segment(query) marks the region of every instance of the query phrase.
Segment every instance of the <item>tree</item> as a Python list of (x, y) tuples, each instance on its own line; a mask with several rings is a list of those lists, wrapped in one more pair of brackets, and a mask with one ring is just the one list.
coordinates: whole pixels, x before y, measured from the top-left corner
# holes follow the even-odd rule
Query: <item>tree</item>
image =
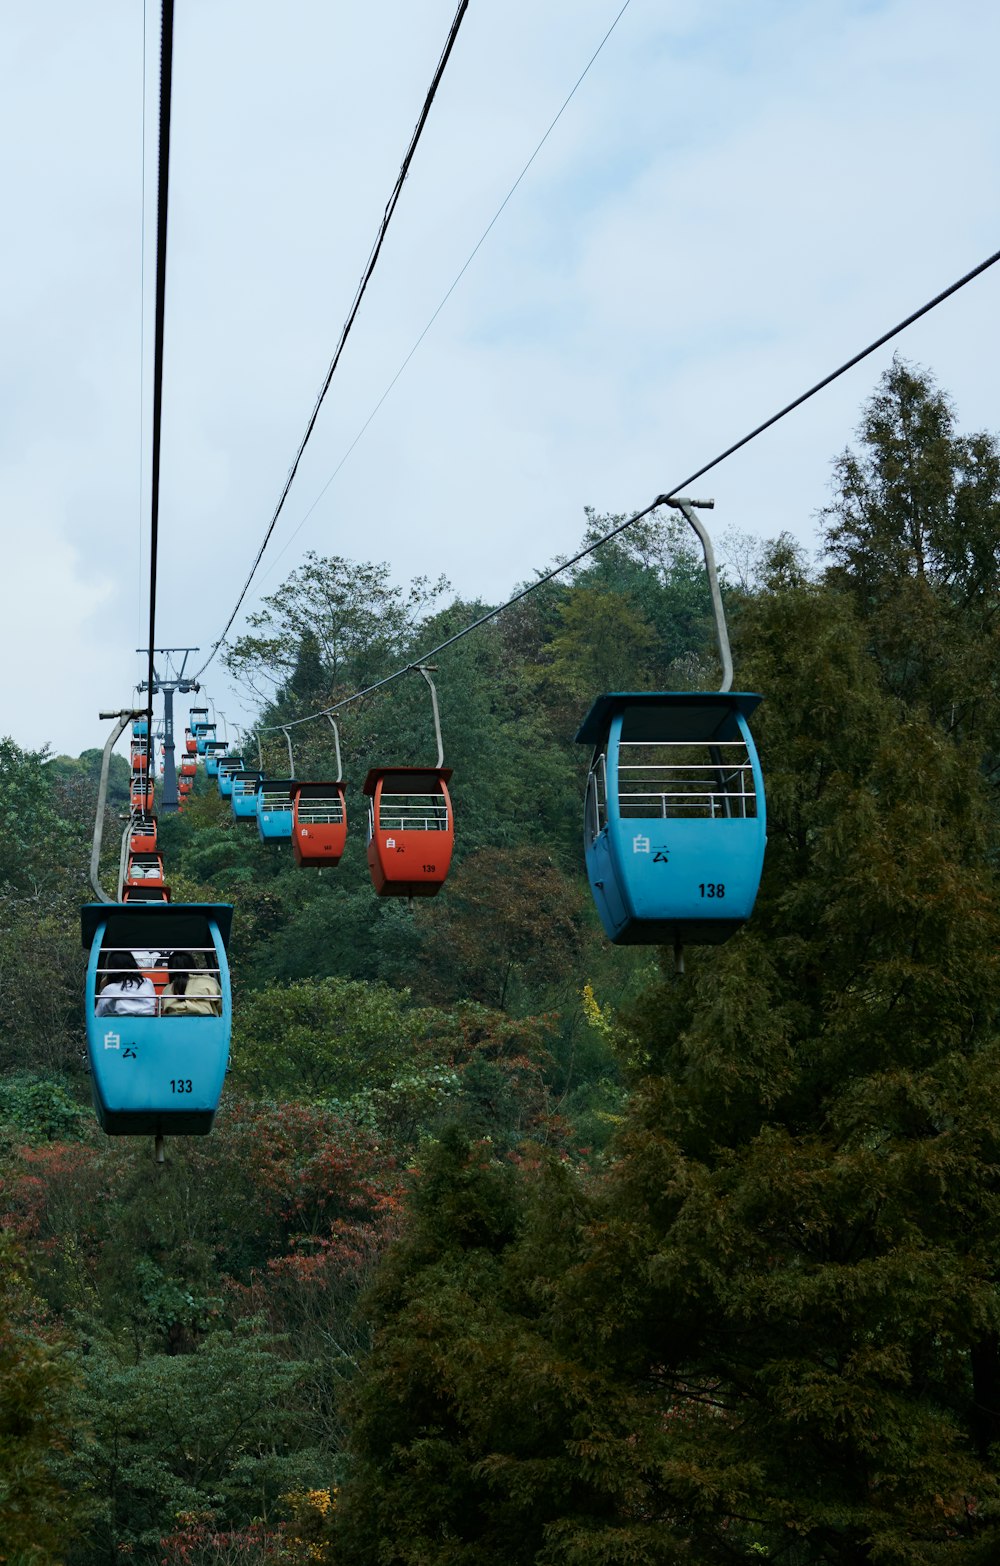
[(969, 738), (979, 734), (995, 752), (1000, 742), (1000, 708), (995, 673), (1000, 635), (1000, 445), (991, 433), (958, 434), (953, 406), (928, 375), (896, 358), (865, 408), (859, 431), (860, 451), (845, 450), (835, 465), (836, 494), (826, 514), (830, 577), (860, 605), (881, 668), (891, 688), (904, 700), (925, 705), (936, 722)]
[(525, 847), (484, 850), (469, 855), (451, 876), (447, 899), (428, 924), (427, 947), (448, 994), (467, 994), (486, 1005), (504, 1010), (514, 978), (527, 985), (549, 982), (561, 976), (580, 956), (585, 926), (585, 906), (579, 888), (559, 868), (544, 849)]
[(302, 1439), (302, 1412), (295, 1394), (307, 1367), (287, 1357), (279, 1344), (248, 1322), (234, 1332), (215, 1332), (190, 1355), (136, 1357), (130, 1347), (95, 1333), (79, 1361), (78, 1417), (90, 1430), (66, 1461), (67, 1480), (88, 1496), (92, 1517), (88, 1536), (70, 1560), (111, 1566), (125, 1552), (153, 1566), (159, 1543), (180, 1513), (213, 1513), (225, 1528), (277, 1508), (280, 1495), (304, 1479), (321, 1480), (321, 1462)]
[(333, 1520), (334, 1556), (363, 1566), (389, 1560), (400, 1563), (501, 1560), (513, 1566), (538, 1558), (524, 1549), (526, 1534), (541, 1542), (533, 1516), (490, 1504), (490, 1484), (481, 1463), (498, 1438), (506, 1450), (527, 1439), (534, 1451), (551, 1431), (546, 1408), (536, 1408), (530, 1430), (508, 1404), (513, 1371), (526, 1361), (524, 1318), (508, 1315), (503, 1258), (518, 1234), (520, 1215), (515, 1170), (494, 1160), (489, 1144), (471, 1143), (459, 1132), (449, 1132), (429, 1152), (414, 1191), (410, 1230), (383, 1270), (370, 1303), (376, 1327), (375, 1349), (354, 1391), (350, 1473)]
[(26, 1283), (24, 1262), (10, 1234), (0, 1234), (0, 1563), (4, 1566), (56, 1566), (62, 1559), (76, 1510), (56, 1475), (56, 1460), (67, 1448), (76, 1429), (70, 1417), (71, 1374), (63, 1345), (43, 1319)]
[(236, 639), (224, 658), (233, 676), (268, 704), (282, 690), (286, 699), (305, 692), (315, 696), (321, 679), (328, 694), (346, 681), (361, 685), (386, 672), (386, 662), (397, 655), (418, 614), (446, 588), (446, 582), (417, 578), (406, 593), (392, 585), (389, 567), (384, 564), (356, 563), (339, 556), (321, 557), (310, 550), (303, 563), (276, 592), (263, 600), (263, 607), (248, 617), (249, 633)]
[[(685, 978), (663, 977), (624, 1016), (616, 1033), (631, 1094), (608, 1172), (590, 1181), (546, 1160), (518, 1179), (486, 1156), (443, 1144), (418, 1195), (413, 1225), (378, 1289), (371, 1368), (357, 1394), (353, 1478), (345, 1492), (343, 1543), (365, 1560), (476, 1562), (498, 1559), (571, 1566), (778, 1561), (794, 1566), (993, 1561), (1000, 1527), (1000, 995), (997, 813), (983, 765), (991, 760), (989, 726), (945, 721), (931, 651), (955, 613), (956, 575), (900, 566), (915, 557), (885, 521), (883, 565), (866, 556), (836, 563), (825, 580), (811, 581), (785, 543), (773, 551), (759, 590), (742, 601), (739, 627), (746, 684), (767, 694), (756, 723), (768, 787), (770, 848), (754, 920), (724, 947), (691, 953)], [(891, 644), (893, 570), (904, 602), (914, 580), (930, 607), (906, 626), (911, 651), (904, 667)], [(997, 519), (978, 515), (967, 527), (970, 560), (978, 549)]]

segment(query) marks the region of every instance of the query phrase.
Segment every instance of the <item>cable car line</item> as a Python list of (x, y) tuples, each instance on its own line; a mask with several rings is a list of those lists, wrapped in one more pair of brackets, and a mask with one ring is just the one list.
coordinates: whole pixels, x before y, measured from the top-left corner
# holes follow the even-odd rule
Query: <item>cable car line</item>
[(140, 278), (139, 301), (140, 310), (139, 423), (139, 473), (137, 517), (138, 527), (137, 595), (136, 600), (137, 624), (137, 641), (141, 641), (142, 623), (143, 546), (142, 525), (143, 493), (143, 437), (145, 410), (144, 403), (145, 369), (145, 312), (146, 202), (146, 131), (147, 15), (146, 0), (142, 0), (143, 19), (142, 32), (142, 91), (140, 177)]
[(632, 0), (625, 0), (597, 47), (514, 181), (497, 210), (387, 386), (324, 485), (272, 563), (271, 572), (298, 535), (359, 443), (423, 342), (513, 196), (614, 31)]
[(153, 777), (153, 694), (155, 674), (154, 665), (158, 546), (163, 360), (167, 234), (174, 5), (172, 0), (163, 0), (161, 16), (161, 88), (160, 93), (157, 222), (157, 263), (156, 276), (151, 479), (150, 587), (149, 591), (147, 740), (148, 776)]
[(337, 368), (369, 282), (378, 260), (390, 221), (394, 213), (431, 108), (469, 4), (469, 0), (460, 1), (416, 125), (382, 218), (379, 229), (326, 375), (277, 504), (249, 574), (220, 637), (213, 645), (209, 656), (193, 678), (198, 681), (224, 642), (244, 600), (280, 516), (306, 447), (314, 429), (320, 410)]
[(261, 732), (272, 732), (279, 728), (294, 727), (331, 714), (411, 673), (542, 587), (684, 491), (862, 361), (1000, 261), (998, 250), (877, 338), (669, 490), (660, 494), (648, 505), (572, 556), (545, 572), (502, 604), (488, 611), (454, 634), (389, 675), (316, 712), (280, 725), (265, 726)]

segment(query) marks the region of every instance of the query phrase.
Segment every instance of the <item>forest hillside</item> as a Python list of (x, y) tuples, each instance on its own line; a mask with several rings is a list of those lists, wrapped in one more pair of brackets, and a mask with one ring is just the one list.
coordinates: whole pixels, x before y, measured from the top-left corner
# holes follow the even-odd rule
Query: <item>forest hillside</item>
[[(767, 783), (769, 844), (754, 918), (724, 946), (688, 949), (684, 974), (657, 948), (609, 946), (590, 900), (579, 841), (588, 752), (572, 738), (594, 697), (607, 690), (714, 689), (719, 679), (701, 558), (670, 519), (644, 520), (442, 656), (436, 678), (456, 817), (456, 860), (442, 896), (414, 903), (373, 897), (365, 859), (361, 782), (372, 765), (434, 761), (427, 685), (410, 676), (347, 708), (340, 721), (350, 834), (338, 869), (308, 872), (237, 820), (203, 775), (183, 814), (160, 820), (174, 899), (233, 902), (233, 1059), (213, 1135), (173, 1139), (159, 1167), (147, 1141), (105, 1137), (94, 1123), (84, 1048), (80, 933), (101, 752), (56, 758), (0, 742), (0, 1563), (6, 1566), (712, 1566), (768, 1561), (790, 1566), (986, 1566), (1000, 1556), (1000, 447), (992, 434), (960, 434), (955, 411), (929, 375), (896, 359), (864, 407), (855, 441), (837, 457), (814, 562), (785, 533), (761, 548), (735, 533), (720, 540), (737, 687), (764, 695), (753, 724)], [(230, 672), (258, 706), (265, 768), (288, 768), (281, 726), (378, 680), (486, 610), (428, 579), (397, 588), (390, 565), (311, 555), (257, 611), (227, 654)], [(292, 729), (297, 777), (334, 777), (333, 730), (323, 720)], [(105, 832), (106, 885), (113, 882), (130, 771), (115, 758)], [(588, 514), (589, 542), (616, 520)]]

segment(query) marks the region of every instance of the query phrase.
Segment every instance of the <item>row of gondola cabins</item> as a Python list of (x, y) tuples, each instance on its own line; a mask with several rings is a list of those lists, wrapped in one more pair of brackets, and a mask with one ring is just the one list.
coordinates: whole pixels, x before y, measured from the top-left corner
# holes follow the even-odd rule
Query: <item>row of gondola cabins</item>
[[(87, 1040), (94, 1105), (101, 1128), (110, 1135), (155, 1135), (161, 1157), (164, 1135), (208, 1133), (214, 1121), (228, 1064), (232, 1022), (231, 985), (227, 954), (233, 909), (227, 904), (172, 903), (158, 844), (148, 720), (134, 719), (131, 736), (131, 812), (123, 847), (125, 865), (118, 902), (92, 902), (81, 909), (81, 935), (89, 955), (86, 983)], [(164, 1015), (162, 1000), (170, 975), (171, 953), (187, 953), (198, 970), (215, 980), (219, 999), (210, 1014)], [(151, 981), (156, 997), (154, 1007), (124, 1015), (100, 1013), (99, 1006), (106, 979), (121, 969), (123, 953), (130, 953), (143, 977)], [(192, 728), (186, 734), (180, 781), (182, 800), (192, 789), (199, 748), (205, 754), (215, 726), (207, 722), (207, 709), (192, 711)]]
[[(597, 699), (576, 737), (594, 747), (585, 808), (585, 850), (591, 888), (607, 935), (617, 943), (713, 943), (725, 940), (750, 916), (759, 883), (767, 838), (761, 767), (747, 721), (760, 699), (751, 692), (610, 693)], [(135, 877), (120, 905), (92, 904), (82, 910), (82, 936), (91, 953), (88, 969), (88, 1044), (99, 1123), (111, 1134), (204, 1133), (212, 1126), (225, 1074), (231, 1026), (230, 983), (226, 949), (233, 910), (227, 905), (170, 905), (159, 860), (159, 900), (147, 874)], [(368, 860), (374, 886), (379, 895), (435, 895), (450, 863), (454, 838), (447, 768), (394, 767), (371, 770), (363, 787), (370, 801)], [(345, 849), (347, 817), (343, 780), (309, 782), (269, 778), (247, 767), (192, 714), (195, 767), (198, 750), (238, 819), (256, 819), (262, 841), (291, 840), (299, 865), (335, 865)], [(140, 1016), (109, 1027), (95, 1012), (101, 977), (116, 950), (165, 947), (192, 951), (219, 980), (222, 1014), (173, 1020)], [(140, 759), (133, 771), (130, 867), (143, 854), (158, 860), (150, 781)], [(140, 725), (132, 740), (149, 745)], [(165, 973), (150, 973), (159, 992)]]
[[(450, 869), (454, 843), (454, 819), (448, 784), (452, 774), (449, 768), (396, 766), (371, 769), (362, 785), (369, 802), (367, 858), (373, 886), (378, 896), (426, 897), (438, 894)], [(229, 799), (235, 819), (256, 822), (261, 841), (272, 843), (291, 842), (298, 866), (320, 868), (336, 866), (346, 847), (348, 824), (344, 779), (307, 781), (270, 776), (246, 766), (241, 755), (220, 754), (220, 747), (213, 743), (206, 757), (206, 771), (216, 774), (220, 796)]]

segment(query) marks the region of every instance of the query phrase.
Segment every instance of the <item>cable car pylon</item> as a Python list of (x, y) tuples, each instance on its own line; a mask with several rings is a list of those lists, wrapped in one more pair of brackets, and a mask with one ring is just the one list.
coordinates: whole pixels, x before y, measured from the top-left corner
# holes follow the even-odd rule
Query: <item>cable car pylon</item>
[[(151, 702), (153, 695), (162, 694), (164, 703), (164, 765), (161, 810), (165, 815), (178, 811), (179, 799), (175, 761), (173, 702), (175, 693), (186, 694), (199, 691), (200, 687), (195, 679), (185, 678), (184, 673), (188, 657), (200, 649), (196, 647), (182, 648), (136, 649), (137, 653), (148, 656), (151, 675), (137, 686), (138, 691), (149, 691)], [(174, 654), (183, 654), (178, 675), (166, 677), (158, 674), (153, 661), (154, 655), (169, 658)]]

